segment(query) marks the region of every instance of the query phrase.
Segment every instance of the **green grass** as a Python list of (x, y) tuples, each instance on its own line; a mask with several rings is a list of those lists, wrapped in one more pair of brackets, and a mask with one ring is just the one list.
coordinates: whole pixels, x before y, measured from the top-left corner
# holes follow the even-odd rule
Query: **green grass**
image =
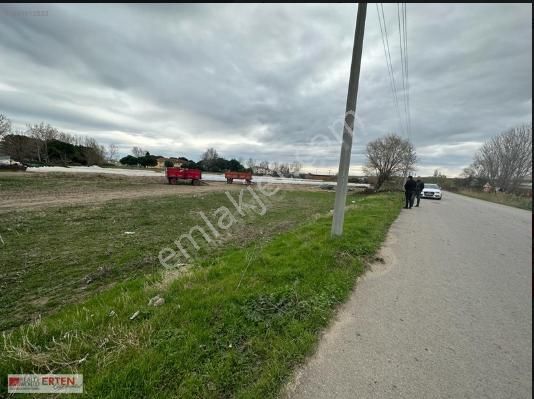
[[(163, 247), (172, 246), (174, 240), (201, 221), (197, 212), (202, 211), (207, 214), (222, 205), (231, 207), (231, 203), (224, 193), (212, 193), (203, 195), (171, 196), (131, 200), (116, 200), (90, 206), (52, 207), (37, 211), (13, 212), (3, 214), (0, 232), (4, 244), (0, 244), (0, 330), (11, 328), (35, 318), (39, 314), (44, 315), (59, 309), (66, 304), (73, 303), (117, 282), (135, 278), (161, 269), (158, 259), (158, 253)], [(278, 197), (261, 221), (261, 228), (256, 228), (255, 219), (249, 217), (231, 231), (232, 235), (223, 245), (215, 248), (203, 248), (198, 255), (212, 257), (225, 248), (242, 246), (261, 237), (268, 238), (278, 232), (291, 228), (317, 213), (326, 212), (331, 206), (333, 194), (292, 191)], [(131, 236), (124, 232), (135, 232)]]
[(519, 196), (511, 193), (504, 193), (500, 192), (494, 193), (488, 193), (479, 191), (469, 190), (457, 190), (456, 193), (483, 200), (501, 204), (527, 210), (532, 210), (532, 197)]
[[(227, 245), (210, 250), (204, 247), (189, 272), (179, 275), (155, 273), (156, 264), (145, 257), (154, 255), (196, 221), (192, 210), (217, 208), (221, 201), (220, 194), (205, 195), (203, 199), (169, 198), (130, 201), (124, 204), (114, 202), (96, 207), (74, 207), (24, 215), (7, 214), (11, 219), (3, 226), (15, 226), (21, 237), (11, 233), (7, 245), (14, 246), (2, 266), (16, 271), (17, 257), (32, 265), (16, 294), (2, 288), (2, 302), (12, 306), (43, 287), (55, 286), (62, 293), (55, 298), (55, 313), (33, 323), (22, 325), (0, 338), (0, 396), (4, 393), (7, 373), (79, 372), (84, 374), (85, 396), (99, 398), (147, 397), (154, 398), (238, 397), (242, 398), (275, 397), (295, 366), (313, 351), (320, 330), (327, 325), (337, 305), (346, 299), (369, 257), (378, 249), (390, 225), (399, 213), (401, 202), (399, 194), (349, 195), (344, 238), (330, 239), (332, 193), (286, 192), (278, 205), (273, 205), (266, 214), (238, 225)], [(69, 295), (77, 296), (76, 289), (60, 283), (58, 273), (72, 282), (101, 265), (112, 265), (113, 272), (100, 283), (108, 288), (100, 292), (95, 291), (81, 303), (68, 304)], [(165, 305), (156, 308), (147, 306), (148, 299), (157, 294), (165, 298)], [(1, 321), (12, 318), (8, 308), (2, 310)], [(123, 231), (137, 231), (134, 236), (124, 236)], [(136, 311), (141, 312), (133, 321), (128, 318)]]

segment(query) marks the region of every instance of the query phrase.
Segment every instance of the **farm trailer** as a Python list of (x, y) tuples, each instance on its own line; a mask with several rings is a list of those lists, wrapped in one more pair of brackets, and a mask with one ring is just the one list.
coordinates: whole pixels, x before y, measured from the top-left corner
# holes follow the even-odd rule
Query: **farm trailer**
[(252, 173), (250, 172), (235, 172), (229, 171), (225, 173), (224, 177), (225, 176), (227, 183), (228, 184), (232, 184), (234, 179), (236, 179), (241, 180), (239, 179), (245, 180), (246, 185), (247, 184), (251, 184), (252, 182)]
[(165, 172), (168, 180), (169, 184), (177, 184), (177, 180), (191, 180), (191, 185), (199, 185), (202, 178), (201, 170), (197, 169), (192, 169), (173, 167), (168, 167)]

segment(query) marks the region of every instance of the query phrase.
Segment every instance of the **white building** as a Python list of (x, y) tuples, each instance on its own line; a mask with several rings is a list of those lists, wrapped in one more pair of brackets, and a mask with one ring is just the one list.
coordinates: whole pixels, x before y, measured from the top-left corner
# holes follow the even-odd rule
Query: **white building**
[(252, 168), (253, 174), (258, 175), (272, 175), (272, 171), (270, 169), (258, 166), (255, 166)]

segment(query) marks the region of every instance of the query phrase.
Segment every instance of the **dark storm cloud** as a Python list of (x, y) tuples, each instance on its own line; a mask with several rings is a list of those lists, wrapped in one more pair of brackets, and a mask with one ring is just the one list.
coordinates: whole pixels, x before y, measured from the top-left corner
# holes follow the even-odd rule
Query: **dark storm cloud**
[[(103, 143), (117, 143), (125, 153), (132, 145), (140, 145), (152, 152), (196, 158), (205, 147), (214, 146), (226, 156), (283, 161), (299, 158), (311, 168), (336, 169), (355, 22), (356, 6), (346, 5), (87, 5), (63, 6), (5, 5), (0, 11), (0, 111), (10, 116), (17, 126), (44, 120), (72, 133), (90, 134)], [(411, 120), (411, 138), (420, 154), (422, 174), (437, 168), (456, 174), (470, 162), (473, 153), (484, 140), (512, 126), (531, 120), (531, 5), (408, 5), (408, 32)], [(355, 171), (364, 161), (365, 143), (388, 132), (403, 133), (395, 108), (387, 73), (375, 5), (369, 3), (358, 104), (358, 121), (352, 162)], [(401, 87), (397, 7), (389, 3), (384, 7), (397, 86)], [(6, 11), (46, 9), (49, 16), (17, 16)]]

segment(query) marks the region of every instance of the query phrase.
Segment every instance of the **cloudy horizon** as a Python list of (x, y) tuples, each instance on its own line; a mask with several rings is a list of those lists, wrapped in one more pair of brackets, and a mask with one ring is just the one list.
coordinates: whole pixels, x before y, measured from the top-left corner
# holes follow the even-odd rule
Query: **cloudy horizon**
[[(224, 157), (285, 162), (300, 160), (308, 172), (336, 173), (337, 168), (357, 8), (356, 4), (314, 5), (247, 4), (201, 5), (0, 5), (0, 111), (12, 120), (15, 129), (43, 121), (67, 133), (93, 136), (101, 145), (117, 144), (123, 157), (136, 145), (156, 155), (187, 157), (196, 161), (207, 147), (215, 147)], [(413, 140), (419, 159), (417, 174), (427, 175), (437, 168), (450, 177), (459, 174), (485, 140), (518, 125), (532, 122), (532, 9), (530, 4), (407, 4), (407, 21), (410, 87), (411, 133), (403, 132), (393, 100), (375, 4), (368, 5), (357, 109), (357, 120), (350, 172), (359, 174), (367, 142), (392, 132)], [(396, 83), (402, 81), (396, 4), (383, 4)], [(26, 11), (47, 11), (41, 17)]]

